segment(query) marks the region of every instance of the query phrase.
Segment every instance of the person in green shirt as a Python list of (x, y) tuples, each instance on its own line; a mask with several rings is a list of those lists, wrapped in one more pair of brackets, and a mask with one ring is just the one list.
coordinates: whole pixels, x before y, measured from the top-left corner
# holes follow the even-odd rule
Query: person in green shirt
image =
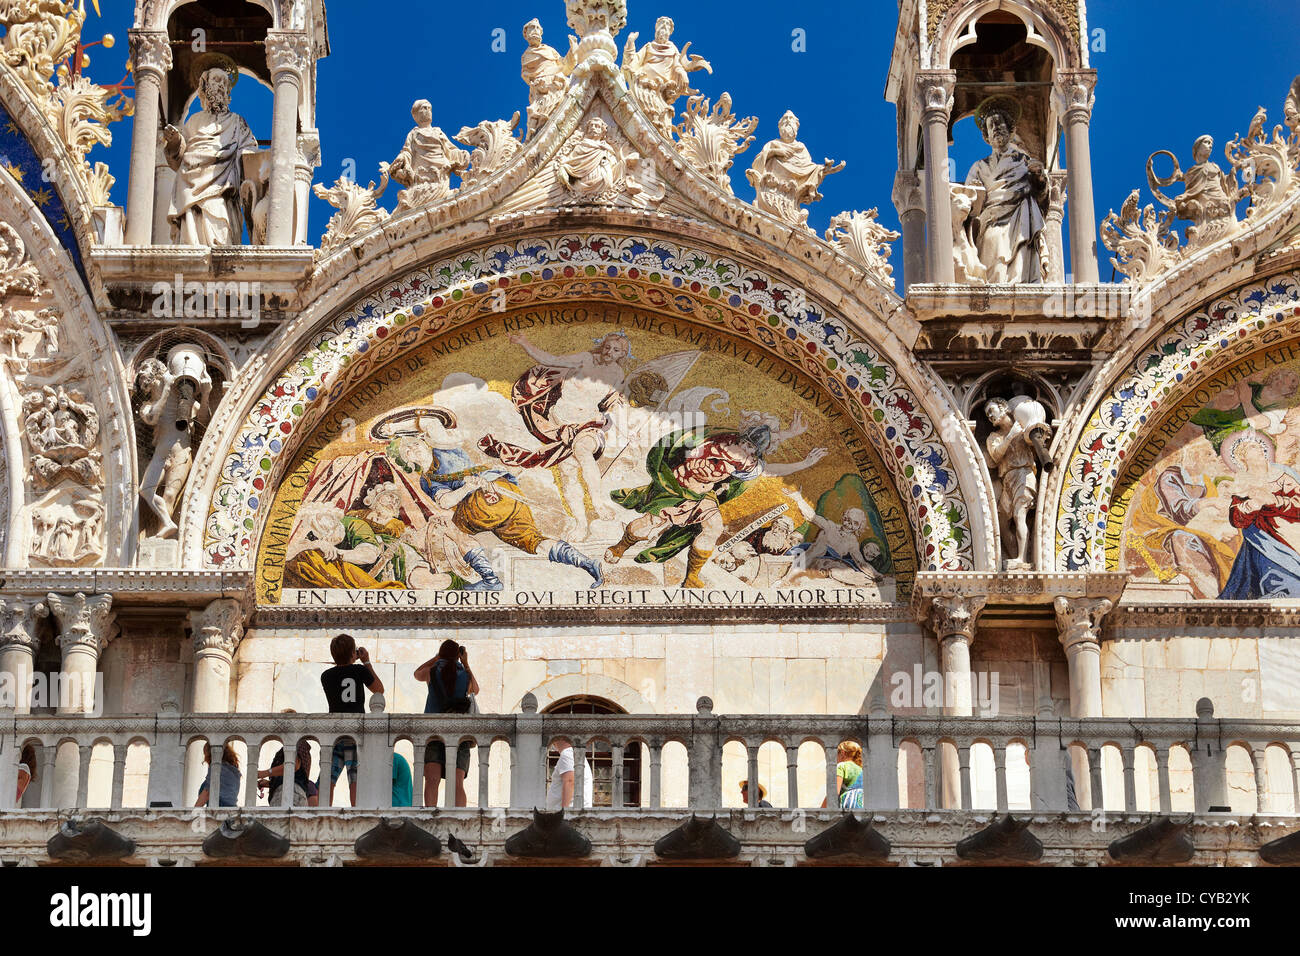
[(413, 806), (413, 778), (410, 763), (400, 754), (394, 753), (392, 764), (392, 806), (396, 808)]

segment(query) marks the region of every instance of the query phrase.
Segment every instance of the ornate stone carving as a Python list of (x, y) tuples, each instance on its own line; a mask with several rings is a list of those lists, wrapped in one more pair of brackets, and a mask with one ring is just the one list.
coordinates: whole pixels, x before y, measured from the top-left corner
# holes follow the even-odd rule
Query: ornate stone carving
[(90, 596), (79, 592), (71, 596), (52, 593), (47, 594), (45, 602), (57, 621), (59, 630), (58, 645), (65, 651), (74, 646), (85, 648), (98, 655), (116, 635), (112, 612), (112, 595), (102, 594)]
[(131, 30), (128, 35), (128, 40), (132, 65), (137, 80), (142, 72), (152, 72), (163, 78), (173, 67), (173, 57), (169, 38), (166, 32), (151, 30)]
[(411, 112), (417, 126), (410, 131), (401, 151), (392, 163), (381, 163), (380, 194), (385, 189), (390, 178), (405, 188), (398, 195), (398, 203), (393, 215), (399, 216), (412, 209), (431, 205), (447, 199), (456, 191), (450, 182), (450, 175), (462, 176), (470, 164), (470, 153), (455, 146), (440, 128), (432, 125), (432, 104), (422, 98), (413, 104)]
[(930, 603), (929, 616), (932, 629), (939, 640), (954, 636), (963, 637), (968, 643), (974, 639), (977, 620), (985, 602), (982, 597), (966, 595), (943, 595), (934, 597)]
[(732, 100), (729, 93), (723, 93), (710, 112), (710, 100), (702, 95), (690, 96), (681, 122), (675, 128), (678, 150), (690, 164), (730, 195), (734, 194), (729, 172), (736, 156), (746, 151), (754, 141), (754, 134), (759, 121), (755, 116), (739, 120), (732, 112)]
[(555, 161), (556, 177), (574, 201), (593, 204), (612, 204), (622, 201), (638, 201), (647, 190), (642, 180), (642, 158), (637, 152), (621, 144), (616, 146), (611, 140), (609, 127), (600, 117), (590, 117), (579, 135)]
[(994, 430), (985, 441), (991, 468), (996, 471), (999, 488), (997, 503), (1003, 538), (1004, 551), (1009, 553), (1005, 563), (1006, 571), (1031, 568), (1029, 549), (1031, 534), (1028, 516), (1036, 505), (1039, 466), (1050, 459), (1045, 448), (1051, 434), (1043, 405), (1022, 395), (1009, 401), (999, 398), (990, 399), (985, 406), (985, 413)]
[(1095, 89), (1097, 81), (1096, 70), (1061, 70), (1057, 72), (1053, 89), (1057, 107), (1066, 123), (1079, 120), (1089, 122), (1095, 101)]
[(106, 125), (133, 113), (133, 102), (116, 87), (105, 87), (93, 83), (69, 60), (77, 54), (85, 17), (84, 3), (67, 0), (12, 0), (0, 6), (0, 23), (7, 31), (0, 43), (0, 55), (34, 96), (37, 104), (73, 155), (75, 172), (82, 179), (93, 205), (106, 205), (113, 180), (105, 164), (99, 163), (92, 169), (84, 157), (95, 144), (107, 145), (112, 141)]
[(241, 244), (243, 228), (240, 200), (241, 186), (244, 180), (244, 156), (258, 152), (258, 143), (244, 119), (229, 109), (231, 90), (238, 75), (232, 67), (228, 70), (217, 67), (206, 70), (200, 78), (198, 93), (203, 108), (188, 119), (181, 130), (170, 124), (164, 128), (164, 152), (169, 166), (177, 173), (168, 217), (174, 243), (191, 245), (228, 246)]
[(238, 600), (227, 598), (214, 601), (202, 610), (191, 611), (189, 617), (195, 653), (200, 654), (207, 651), (217, 651), (232, 657), (244, 634), (244, 613)]
[(1106, 598), (1068, 598), (1062, 595), (1056, 597), (1053, 605), (1055, 611), (1060, 640), (1064, 649), (1068, 651), (1075, 645), (1081, 643), (1099, 643), (1100, 637), (1101, 621), (1114, 607), (1113, 602)]
[(923, 122), (948, 122), (954, 103), (956, 73), (952, 70), (926, 70), (917, 74), (915, 91)]
[(982, 103), (975, 116), (985, 139), (992, 149), (991, 155), (973, 164), (965, 184), (975, 191), (967, 224), (967, 231), (989, 283), (1042, 283), (1050, 272), (1050, 251), (1046, 242), (1044, 211), (1047, 205), (1049, 180), (1042, 162), (1028, 154), (1015, 138), (1018, 105), (1008, 98), (994, 97)]
[(512, 161), (522, 148), (521, 141), (513, 135), (520, 122), (520, 112), (515, 112), (511, 120), (484, 121), (473, 127), (464, 127), (456, 135), (457, 140), (473, 147), (470, 157), (470, 168), (461, 174), (462, 187), (471, 187), (489, 179), (494, 174), (504, 168)]
[(208, 402), (213, 384), (201, 349), (194, 345), (184, 344), (172, 348), (165, 363), (155, 358), (145, 361), (137, 375), (136, 388), (141, 397), (138, 412), (141, 422), (152, 430), (153, 454), (141, 477), (139, 493), (142, 505), (150, 509), (157, 518), (158, 528), (153, 536), (164, 539), (174, 538), (178, 532), (173, 516), (193, 461), (192, 438), (194, 425), (201, 410)]
[(521, 58), (521, 77), (529, 87), (529, 104), (527, 112), (527, 132), (524, 140), (531, 139), (545, 123), (564, 96), (569, 86), (569, 76), (574, 65), (576, 51), (572, 48), (566, 57), (562, 57), (555, 49), (543, 43), (543, 30), (539, 20), (533, 19), (523, 27), (523, 35), (527, 43), (527, 48)]
[(980, 260), (978, 252), (971, 238), (972, 231), (969, 221), (973, 210), (982, 197), (982, 192), (979, 188), (961, 184), (950, 184), (952, 215), (954, 270), (955, 281), (970, 284), (987, 282), (987, 269)]
[(683, 96), (698, 93), (690, 88), (689, 73), (703, 70), (712, 73), (712, 66), (701, 57), (689, 54), (690, 43), (680, 50), (671, 39), (675, 24), (670, 17), (662, 16), (656, 21), (655, 40), (636, 50), (637, 32), (631, 33), (625, 44), (622, 69), (634, 99), (655, 127), (666, 137), (671, 139), (676, 101)]
[(787, 111), (779, 122), (780, 138), (765, 144), (746, 176), (757, 193), (755, 204), (758, 208), (793, 226), (807, 227), (808, 211), (801, 205), (823, 199), (819, 189), (826, 176), (845, 169), (845, 164), (826, 159), (821, 165), (814, 164), (806, 147), (798, 141), (799, 121), (793, 112)]
[(301, 76), (311, 68), (312, 42), (308, 34), (292, 30), (276, 31), (268, 31), (265, 43), (268, 62), (273, 79), (281, 73), (289, 72)]
[[(1101, 224), (1102, 244), (1117, 255), (1111, 260), (1116, 270), (1138, 285), (1146, 284), (1207, 246), (1238, 234), (1245, 226), (1237, 219), (1236, 206), (1243, 197), (1251, 199), (1244, 223), (1252, 224), (1287, 200), (1300, 186), (1296, 173), (1300, 166), (1300, 77), (1295, 78), (1284, 104), (1285, 125), (1274, 126), (1271, 138), (1265, 135), (1266, 111), (1260, 108), (1245, 135), (1234, 138), (1224, 149), (1232, 170), (1226, 171), (1210, 159), (1214, 141), (1208, 134), (1197, 139), (1193, 147), (1193, 165), (1184, 172), (1173, 154), (1164, 150), (1151, 154), (1147, 164), (1148, 184), (1154, 196), (1166, 208), (1160, 214), (1152, 204), (1141, 206), (1139, 190), (1133, 191), (1116, 214), (1113, 210)], [(1154, 162), (1161, 155), (1173, 161), (1173, 172), (1162, 178), (1154, 172)], [(1161, 189), (1182, 182), (1184, 191), (1176, 197), (1166, 196)], [(1184, 242), (1173, 226), (1179, 220), (1187, 223)]]
[(610, 65), (614, 65), (618, 50), (613, 38), (626, 26), (626, 0), (565, 0), (569, 26), (576, 32), (580, 41), (571, 44), (576, 63), (581, 64), (593, 58), (604, 60)]
[(20, 646), (28, 649), (34, 657), (39, 652), (40, 642), (36, 630), (38, 621), (50, 615), (48, 607), (38, 600), (25, 598), (0, 598), (0, 649), (12, 646)]
[(892, 267), (888, 262), (891, 251), (891, 243), (901, 237), (899, 233), (885, 228), (877, 222), (878, 208), (873, 208), (865, 212), (843, 212), (832, 218), (825, 236), (827, 242), (840, 251), (864, 265), (869, 273), (883, 284), (892, 286)]
[(53, 567), (72, 567), (84, 565), (103, 556), (104, 508), (98, 496), (62, 496), (45, 507), (34, 507), (31, 511), (32, 532), (30, 554), (34, 562)]
[(67, 475), (89, 487), (98, 488), (103, 483), (98, 447), (99, 414), (79, 391), (45, 386), (23, 395), (24, 430), (33, 453), (31, 462), (33, 483), (39, 488), (50, 486)]
[(366, 188), (351, 180), (339, 179), (333, 187), (327, 188), (322, 184), (316, 184), (313, 188), (315, 195), (324, 200), (339, 211), (330, 219), (319, 249), (319, 255), (328, 256), (358, 236), (386, 222), (390, 216), (387, 211), (377, 207), (377, 201), (383, 190), (377, 188), (372, 180)]

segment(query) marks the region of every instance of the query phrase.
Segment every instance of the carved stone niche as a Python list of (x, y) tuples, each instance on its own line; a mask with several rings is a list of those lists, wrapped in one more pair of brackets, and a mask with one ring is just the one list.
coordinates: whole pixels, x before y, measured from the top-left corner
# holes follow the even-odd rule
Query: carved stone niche
[(223, 356), (213, 341), (192, 330), (179, 329), (152, 337), (136, 352), (133, 364), (133, 405), (136, 417), (137, 458), (140, 463), (139, 489), (140, 565), (153, 567), (170, 566), (176, 564), (178, 528), (174, 520), (193, 464), (193, 458), (221, 395), (228, 371)]

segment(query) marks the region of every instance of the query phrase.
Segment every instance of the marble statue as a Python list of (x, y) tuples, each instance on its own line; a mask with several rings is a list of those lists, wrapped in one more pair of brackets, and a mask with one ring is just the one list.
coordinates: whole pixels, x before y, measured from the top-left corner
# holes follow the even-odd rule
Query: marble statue
[(819, 188), (826, 176), (844, 170), (845, 164), (826, 159), (820, 166), (812, 161), (809, 151), (798, 139), (799, 121), (793, 112), (787, 111), (778, 124), (780, 138), (767, 143), (756, 157), (746, 177), (757, 192), (755, 205), (760, 209), (791, 225), (807, 226), (808, 211), (800, 206), (822, 199)]
[[(1148, 182), (1153, 193), (1159, 201), (1172, 211), (1174, 218), (1191, 223), (1186, 229), (1187, 247), (1191, 250), (1203, 247), (1233, 230), (1237, 224), (1236, 205), (1247, 192), (1239, 187), (1234, 173), (1226, 172), (1210, 159), (1214, 144), (1212, 136), (1204, 135), (1196, 140), (1193, 147), (1193, 165), (1184, 172), (1173, 154), (1163, 149), (1149, 156), (1147, 167)], [(1156, 176), (1154, 169), (1155, 158), (1164, 155), (1173, 161), (1174, 171), (1167, 177)], [(1168, 197), (1160, 190), (1180, 182), (1184, 185), (1184, 192), (1178, 197)]]
[(634, 98), (655, 127), (667, 137), (671, 138), (676, 101), (682, 96), (695, 93), (690, 87), (689, 73), (703, 70), (712, 74), (712, 65), (701, 57), (689, 54), (690, 43), (680, 50), (671, 39), (675, 24), (671, 18), (664, 16), (657, 19), (654, 41), (636, 49), (637, 32), (630, 33), (625, 45), (622, 69)]
[(678, 150), (689, 163), (724, 190), (727, 195), (734, 195), (729, 173), (735, 156), (746, 151), (754, 141), (753, 134), (759, 124), (756, 117), (738, 119), (732, 112), (732, 97), (724, 92), (711, 110), (708, 98), (702, 95), (694, 95), (689, 98), (680, 124), (675, 127)]
[(153, 430), (153, 454), (141, 478), (139, 494), (142, 504), (151, 509), (159, 523), (153, 538), (166, 539), (175, 537), (178, 531), (173, 515), (191, 468), (193, 459), (193, 431), (196, 419), (209, 398), (213, 384), (201, 352), (193, 345), (179, 345), (171, 350), (165, 363), (157, 359), (149, 359), (142, 366), (137, 377), (137, 386), (145, 395), (138, 411), (141, 421)]
[(529, 104), (527, 112), (527, 129), (525, 141), (530, 140), (545, 123), (563, 97), (569, 86), (569, 75), (574, 65), (574, 54), (572, 50), (564, 58), (553, 48), (543, 43), (543, 30), (539, 21), (535, 18), (524, 26), (522, 33), (528, 45), (521, 58), (521, 74), (524, 81), (529, 87)]
[(643, 188), (636, 176), (641, 161), (638, 154), (621, 152), (609, 139), (607, 124), (601, 118), (593, 117), (584, 126), (582, 134), (567, 153), (558, 160), (556, 166), (557, 177), (574, 197), (593, 202), (611, 202), (623, 195), (636, 196)]
[(432, 125), (432, 104), (422, 98), (413, 104), (411, 112), (417, 126), (410, 131), (401, 151), (392, 163), (381, 163), (381, 192), (390, 178), (406, 188), (399, 193), (395, 215), (449, 198), (455, 190), (450, 183), (450, 175), (463, 175), (470, 163), (469, 153), (455, 146), (440, 128)]
[(960, 184), (951, 184), (954, 271), (955, 281), (959, 283), (981, 283), (987, 281), (988, 271), (980, 260), (978, 252), (970, 237), (970, 231), (967, 225), (973, 210), (982, 197), (982, 188)]
[(991, 155), (973, 164), (965, 183), (982, 191), (971, 213), (970, 236), (990, 283), (1038, 284), (1046, 280), (1047, 241), (1043, 211), (1047, 203), (1049, 178), (1042, 162), (1028, 155), (1015, 139), (1015, 103), (996, 99), (981, 105), (976, 117), (986, 141), (992, 149)]
[[(1039, 422), (1040, 404), (1024, 397), (1009, 401), (999, 398), (990, 399), (985, 406), (985, 413), (994, 430), (986, 441), (988, 456), (997, 476), (998, 488), (997, 505), (1005, 549), (1014, 555), (1006, 560), (1006, 570), (1021, 570), (1031, 568), (1028, 558), (1030, 538), (1028, 514), (1036, 505), (1040, 460), (1036, 445), (1047, 451), (1041, 439), (1041, 427), (1047, 427), (1044, 414)], [(1017, 414), (1026, 402), (1038, 408), (1028, 407), (1023, 414)]]
[(171, 224), (173, 242), (180, 244), (218, 246), (241, 244), (243, 221), (239, 200), (243, 174), (243, 156), (259, 151), (256, 138), (242, 117), (230, 111), (231, 91), (236, 74), (214, 67), (201, 74), (198, 91), (202, 108), (186, 121), (182, 131), (170, 124), (163, 129), (165, 155), (169, 165), (177, 173), (168, 219)]

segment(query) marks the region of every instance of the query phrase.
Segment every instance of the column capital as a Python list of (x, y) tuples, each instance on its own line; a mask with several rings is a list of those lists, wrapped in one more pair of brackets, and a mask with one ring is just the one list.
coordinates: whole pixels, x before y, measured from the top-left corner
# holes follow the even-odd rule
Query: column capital
[(931, 601), (928, 615), (931, 626), (940, 642), (952, 638), (962, 638), (968, 644), (973, 641), (978, 617), (985, 604), (985, 597), (965, 595), (951, 595), (947, 596), (935, 596)]
[(1100, 639), (1101, 621), (1115, 606), (1109, 598), (1069, 598), (1057, 595), (1054, 605), (1060, 641), (1067, 653), (1082, 645), (1091, 644), (1099, 647)]
[(1095, 99), (1094, 93), (1097, 81), (1097, 74), (1095, 70), (1059, 70), (1054, 79), (1053, 92), (1057, 106), (1066, 122), (1089, 122)]
[(173, 59), (169, 36), (165, 31), (131, 29), (128, 33), (128, 41), (134, 76), (138, 82), (143, 73), (151, 73), (162, 79), (173, 67)]
[(924, 197), (921, 178), (917, 171), (898, 170), (895, 177), (892, 195), (892, 200), (900, 218), (911, 212), (917, 212), (924, 213)]
[(306, 32), (295, 31), (273, 30), (268, 32), (265, 44), (268, 62), (273, 81), (286, 73), (292, 74), (301, 79), (311, 65), (312, 44), (310, 36)]
[(945, 124), (949, 121), (954, 101), (956, 70), (922, 70), (915, 75), (915, 90), (924, 123), (936, 122), (941, 118)]
[(239, 601), (231, 598), (217, 599), (203, 609), (190, 612), (190, 624), (193, 636), (193, 644), (196, 655), (201, 655), (207, 652), (219, 652), (231, 658), (243, 637), (244, 610)]
[(106, 594), (88, 596), (79, 592), (71, 596), (48, 593), (45, 602), (57, 621), (59, 629), (58, 644), (65, 654), (77, 649), (92, 651), (97, 657), (116, 635), (116, 628), (112, 612), (112, 595)]
[(37, 598), (0, 598), (0, 650), (18, 647), (27, 649), (34, 657), (39, 652), (40, 640), (36, 633), (37, 620), (49, 616), (49, 608)]

